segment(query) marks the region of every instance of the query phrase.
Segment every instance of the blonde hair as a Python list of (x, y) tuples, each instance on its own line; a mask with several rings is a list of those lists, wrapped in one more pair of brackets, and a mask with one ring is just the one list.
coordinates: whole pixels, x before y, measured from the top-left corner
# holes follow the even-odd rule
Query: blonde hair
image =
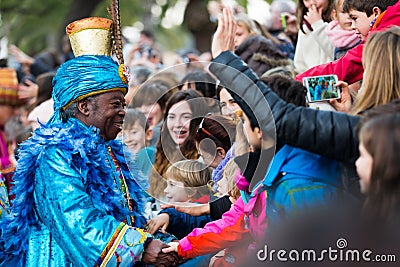
[(192, 192), (196, 191), (192, 199), (200, 198), (201, 196), (210, 195), (211, 193), (210, 189), (208, 185), (209, 181), (211, 181), (211, 172), (207, 165), (195, 160), (184, 160), (173, 163), (167, 170), (166, 175), (167, 179), (172, 179), (179, 182), (183, 183), (186, 190)]
[(237, 186), (236, 187), (235, 176), (236, 174), (239, 169), (238, 165), (234, 162), (234, 159), (230, 159), (227, 163), (223, 172), (223, 178), (221, 179), (227, 179), (227, 181), (228, 195), (236, 200), (240, 197), (240, 192)]
[(376, 32), (372, 34), (367, 40), (364, 47), (362, 56), (365, 75), (363, 80), (362, 89), (357, 98), (354, 106), (352, 110), (352, 114), (358, 115), (366, 110), (379, 105), (389, 103), (392, 99), (400, 99), (400, 27), (395, 26), (384, 31)]
[(279, 44), (283, 43), (282, 42), (271, 34), (265, 27), (255, 20), (251, 19), (247, 14), (243, 13), (238, 13), (240, 14), (235, 15), (235, 20), (238, 26), (242, 26), (243, 27), (251, 34), (249, 35), (261, 35), (269, 39), (274, 43)]
[(237, 24), (245, 28), (251, 35), (254, 34), (261, 34), (254, 21), (247, 16), (247, 15), (243, 13), (240, 13), (235, 16), (235, 20)]

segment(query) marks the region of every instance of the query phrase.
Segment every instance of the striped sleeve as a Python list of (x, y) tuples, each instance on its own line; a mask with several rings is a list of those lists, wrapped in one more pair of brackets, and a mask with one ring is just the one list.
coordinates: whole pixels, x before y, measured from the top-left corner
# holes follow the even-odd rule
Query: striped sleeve
[(97, 261), (95, 266), (132, 266), (134, 262), (140, 261), (144, 250), (143, 246), (145, 242), (151, 235), (138, 228), (134, 228), (127, 225), (123, 223), (120, 223), (106, 246)]

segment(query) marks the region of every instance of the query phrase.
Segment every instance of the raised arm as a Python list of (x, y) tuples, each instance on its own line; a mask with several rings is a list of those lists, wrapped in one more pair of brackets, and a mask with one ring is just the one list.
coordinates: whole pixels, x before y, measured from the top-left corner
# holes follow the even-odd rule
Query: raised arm
[(221, 82), (226, 88), (232, 92), (236, 101), (241, 102), (245, 101), (252, 109), (259, 121), (263, 131), (269, 132), (271, 126), (267, 104), (270, 108), (275, 121), (276, 133), (278, 144), (286, 144), (294, 146), (322, 155), (345, 162), (354, 162), (358, 156), (358, 140), (355, 130), (355, 128), (360, 118), (342, 113), (316, 110), (302, 107), (297, 107), (282, 100), (267, 86), (262, 82), (258, 78), (246, 64), (232, 52), (233, 48), (231, 44), (234, 37), (234, 22), (228, 10), (224, 10), (224, 15), (219, 18), (219, 24), (213, 40), (212, 51), (214, 58), (213, 62), (216, 63), (210, 66), (210, 70)]

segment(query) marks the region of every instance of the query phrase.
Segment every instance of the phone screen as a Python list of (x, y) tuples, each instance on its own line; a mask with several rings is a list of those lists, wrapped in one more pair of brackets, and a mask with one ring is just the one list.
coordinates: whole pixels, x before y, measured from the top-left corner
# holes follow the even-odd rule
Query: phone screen
[(338, 80), (337, 75), (322, 75), (324, 76), (319, 76), (307, 77), (303, 78), (303, 83), (307, 90), (307, 101), (311, 103), (311, 102), (326, 101), (332, 99), (340, 99), (340, 91), (339, 87), (335, 86)]

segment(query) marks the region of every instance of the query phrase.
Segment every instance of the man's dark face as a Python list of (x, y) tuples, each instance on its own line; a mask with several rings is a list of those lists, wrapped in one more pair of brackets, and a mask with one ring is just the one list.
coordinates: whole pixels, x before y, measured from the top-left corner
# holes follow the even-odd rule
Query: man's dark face
[(119, 91), (113, 91), (115, 92), (104, 93), (97, 96), (92, 100), (88, 102), (89, 115), (87, 120), (88, 124), (96, 127), (100, 130), (100, 134), (106, 141), (115, 139), (119, 133), (122, 129), (123, 120), (126, 114), (125, 109), (126, 105), (123, 93)]

